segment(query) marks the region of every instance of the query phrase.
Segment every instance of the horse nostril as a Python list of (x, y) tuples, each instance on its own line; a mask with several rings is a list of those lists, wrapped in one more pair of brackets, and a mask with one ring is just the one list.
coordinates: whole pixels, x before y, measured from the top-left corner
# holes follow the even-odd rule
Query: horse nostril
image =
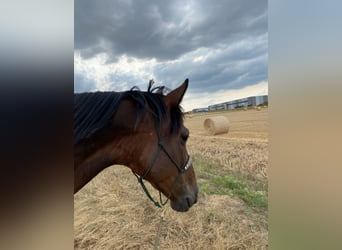
[(192, 204), (191, 203), (190, 198), (187, 197), (186, 200), (189, 208), (190, 207), (191, 207)]

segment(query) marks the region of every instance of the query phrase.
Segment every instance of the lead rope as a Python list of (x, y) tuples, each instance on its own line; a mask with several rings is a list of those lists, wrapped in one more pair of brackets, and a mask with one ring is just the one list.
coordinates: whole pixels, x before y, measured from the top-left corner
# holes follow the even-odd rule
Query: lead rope
[[(132, 170), (133, 173), (136, 177), (138, 181), (141, 185), (144, 191), (147, 196), (154, 204), (156, 206), (162, 209), (161, 216), (160, 214), (160, 219), (154, 244), (154, 250), (158, 250), (158, 247), (161, 234), (162, 226), (164, 221), (164, 217), (166, 208), (165, 206), (166, 204), (169, 200), (175, 187), (176, 183), (177, 183), (180, 176), (188, 169), (192, 162), (192, 158), (189, 154), (189, 157), (184, 167), (180, 168), (176, 162), (174, 160), (166, 149), (160, 136), (160, 132), (157, 120), (155, 117), (154, 121), (157, 132), (158, 144), (158, 148), (154, 158), (153, 159), (144, 174), (141, 176), (138, 175)], [(155, 162), (159, 156), (161, 149), (166, 154), (171, 162), (175, 165), (179, 172), (174, 181), (169, 194), (164, 202), (162, 200), (162, 195), (160, 191), (159, 192), (160, 203), (157, 201), (155, 201), (149, 192), (144, 183), (143, 180), (149, 173), (154, 165)]]
[(159, 192), (161, 204), (162, 204), (164, 205), (160, 208), (162, 209), (160, 216), (160, 220), (158, 226), (157, 233), (155, 238), (154, 247), (153, 249), (156, 250), (158, 250), (158, 247), (160, 239), (162, 228), (163, 224), (165, 220), (164, 219), (166, 208), (166, 206), (164, 206), (168, 201), (169, 200), (173, 190), (176, 182), (177, 182), (180, 175), (180, 173), (179, 173), (176, 178), (172, 187), (169, 195), (166, 200), (164, 204), (163, 204), (162, 200), (161, 196), (161, 192)]
[(159, 241), (160, 239), (162, 226), (164, 221), (164, 217), (166, 209), (166, 207), (163, 207), (160, 217), (160, 219), (157, 232), (155, 239), (154, 246), (153, 250), (158, 250)]

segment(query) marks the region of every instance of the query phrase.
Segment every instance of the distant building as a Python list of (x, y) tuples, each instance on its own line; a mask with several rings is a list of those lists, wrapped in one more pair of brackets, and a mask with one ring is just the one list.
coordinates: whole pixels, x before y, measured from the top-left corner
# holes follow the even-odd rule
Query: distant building
[(256, 105), (264, 104), (268, 104), (268, 95), (264, 95), (262, 96), (258, 96), (254, 97), (256, 98)]
[(262, 96), (254, 96), (248, 97), (226, 102), (212, 105), (208, 106), (208, 110), (210, 111), (228, 109), (232, 109), (245, 107), (256, 106), (262, 104), (268, 104), (268, 95), (264, 95)]
[(207, 108), (197, 108), (192, 110), (193, 113), (203, 112), (207, 112), (210, 110)]

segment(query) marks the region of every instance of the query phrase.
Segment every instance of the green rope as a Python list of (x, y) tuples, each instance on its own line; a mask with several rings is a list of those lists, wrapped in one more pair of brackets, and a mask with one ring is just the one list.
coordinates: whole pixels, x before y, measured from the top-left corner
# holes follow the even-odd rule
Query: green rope
[[(181, 175), (185, 172), (185, 168), (180, 168), (178, 165), (168, 152), (165, 147), (160, 135), (160, 127), (157, 121), (157, 119), (155, 116), (154, 123), (157, 132), (158, 144), (158, 148), (156, 153), (150, 164), (144, 174), (141, 176), (137, 175), (132, 169), (133, 174), (137, 177), (137, 179), (148, 198), (153, 202), (155, 206), (161, 208), (166, 205), (170, 198), (178, 180)], [(173, 164), (175, 165), (179, 172), (175, 180), (174, 181), (169, 194), (167, 198), (163, 203), (162, 199), (162, 195), (160, 191), (159, 192), (159, 198), (160, 202), (154, 200), (152, 196), (145, 185), (143, 181), (150, 172), (160, 154), (161, 150), (163, 150)]]
[(169, 201), (172, 194), (176, 185), (176, 184), (182, 173), (183, 172), (179, 172), (175, 180), (174, 181), (169, 194), (164, 202), (162, 200), (162, 195), (160, 191), (159, 192), (159, 196), (160, 202), (154, 200), (152, 196), (145, 185), (143, 181), (143, 178), (138, 176), (138, 175), (133, 172), (136, 177), (137, 177), (138, 181), (140, 184), (147, 197), (154, 203), (154, 205), (160, 208), (161, 208), (166, 205), (168, 201)]
[[(145, 172), (141, 177), (132, 170), (133, 173), (136, 177), (146, 195), (153, 203), (156, 207), (163, 208), (167, 203), (169, 201), (174, 190), (177, 182), (180, 177), (185, 171), (187, 167), (186, 167), (191, 161), (191, 157), (189, 157), (188, 161), (184, 168), (179, 167), (178, 165), (166, 149), (160, 135), (160, 129), (159, 125), (157, 121), (157, 117), (155, 115), (154, 124), (157, 132), (158, 144), (158, 148), (156, 153), (150, 164)], [(159, 156), (161, 150), (163, 150), (172, 163), (175, 165), (178, 170), (178, 174), (173, 183), (170, 191), (169, 194), (164, 202), (163, 202), (162, 198), (162, 194), (159, 190), (159, 198), (160, 202), (154, 200), (152, 196), (145, 185), (143, 181), (143, 179), (147, 177)], [(165, 208), (162, 212), (160, 220), (158, 227), (157, 235), (155, 239), (154, 248), (154, 250), (157, 250), (158, 248), (162, 225), (164, 221), (164, 216)]]

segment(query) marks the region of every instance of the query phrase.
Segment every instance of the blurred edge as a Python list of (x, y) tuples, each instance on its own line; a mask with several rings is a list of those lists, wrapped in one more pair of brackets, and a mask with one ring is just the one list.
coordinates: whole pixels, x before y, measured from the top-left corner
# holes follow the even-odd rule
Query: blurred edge
[[(342, 120), (340, 102), (341, 94), (341, 33), (338, 28), (341, 16), (338, 12), (341, 8), (339, 1), (327, 1), (320, 3), (309, 1), (269, 1), (269, 83), (270, 107), (269, 231), (269, 249), (342, 249), (340, 238), (342, 225), (341, 218), (342, 205), (341, 198), (341, 130)], [(1, 89), (0, 93), (1, 125), (1, 218), (0, 244), (2, 249), (73, 249), (73, 222), (72, 169), (73, 43), (73, 2), (62, 1), (48, 2), (39, 0), (21, 7), (26, 2), (14, 1), (2, 5), (1, 26)], [(19, 16), (11, 16), (11, 10), (26, 9)], [(28, 17), (33, 21), (29, 24), (25, 22)]]
[(18, 1), (14, 0), (1, 4), (0, 27), (1, 42), (0, 47), (0, 111), (1, 117), (0, 134), (1, 156), (0, 161), (1, 171), (0, 184), (1, 206), (0, 219), (1, 223), (0, 232), (0, 249), (73, 249), (73, 136), (72, 129), (73, 95), (73, 1)]
[(341, 180), (342, 172), (342, 134), (341, 130), (342, 126), (341, 95), (342, 91), (341, 76), (342, 55), (341, 51), (342, 35), (338, 24), (341, 23), (341, 16), (338, 10), (342, 7), (340, 2), (336, 1), (316, 2), (318, 1), (269, 1), (269, 105), (270, 117), (269, 176), (269, 249), (342, 249), (341, 235), (342, 221), (342, 184)]

